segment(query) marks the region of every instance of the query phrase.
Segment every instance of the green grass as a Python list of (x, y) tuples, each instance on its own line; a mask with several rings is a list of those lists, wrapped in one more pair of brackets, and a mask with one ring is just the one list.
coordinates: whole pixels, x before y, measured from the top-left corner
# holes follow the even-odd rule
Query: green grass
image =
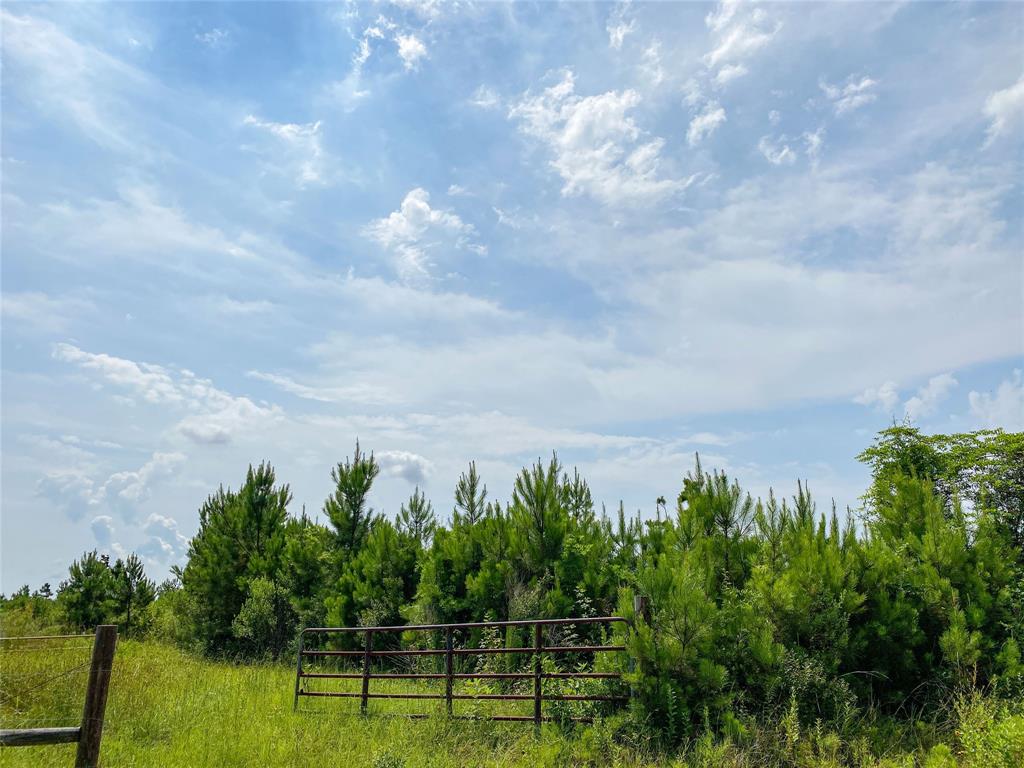
[[(283, 665), (237, 665), (211, 662), (157, 643), (120, 641), (111, 684), (102, 754), (105, 766), (370, 766), (374, 768), (492, 766), (751, 766), (767, 764), (766, 752), (759, 752), (756, 739), (742, 746), (706, 738), (693, 742), (682, 756), (657, 754), (634, 738), (630, 747), (613, 738), (615, 720), (564, 732), (554, 725), (545, 725), (538, 735), (530, 724), (448, 720), (442, 715), (421, 721), (391, 716), (387, 712), (422, 710), (433, 701), (372, 701), (370, 716), (358, 715), (358, 700), (301, 699), (299, 713), (292, 712), (293, 670)], [(860, 756), (838, 744), (835, 736), (806, 730), (792, 734), (793, 750), (771, 752), (773, 765), (814, 766), (927, 766), (935, 768), (958, 764), (997, 768), (1024, 755), (1024, 719), (1001, 712), (985, 699), (966, 701), (962, 721), (969, 727), (952, 746), (918, 753), (888, 750), (881, 760), (865, 748)], [(89, 641), (74, 641), (65, 647), (0, 652), (0, 719), (4, 728), (78, 724), (87, 671), (70, 671), (89, 659)], [(75, 745), (5, 749), (0, 754), (3, 766), (71, 766)], [(374, 683), (376, 689), (440, 690), (440, 686), (412, 688), (407, 682)], [(29, 691), (51, 675), (66, 672), (63, 678)], [(347, 681), (349, 690), (356, 690), (359, 681)], [(460, 701), (464, 712), (474, 705)]]

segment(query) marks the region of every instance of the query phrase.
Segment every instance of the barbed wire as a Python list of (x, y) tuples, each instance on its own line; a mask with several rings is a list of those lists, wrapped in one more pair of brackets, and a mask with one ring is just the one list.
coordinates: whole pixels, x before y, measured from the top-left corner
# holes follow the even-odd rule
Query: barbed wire
[(48, 676), (42, 682), (27, 689), (17, 691), (13, 696), (6, 692), (0, 690), (0, 695), (19, 699), (32, 692), (40, 689), (58, 680), (65, 678), (74, 673), (88, 668), (91, 662), (87, 662), (56, 674)]

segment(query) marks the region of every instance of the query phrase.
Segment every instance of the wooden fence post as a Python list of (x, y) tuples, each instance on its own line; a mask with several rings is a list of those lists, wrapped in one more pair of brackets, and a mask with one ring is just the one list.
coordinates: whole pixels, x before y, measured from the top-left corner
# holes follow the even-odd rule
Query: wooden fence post
[(96, 630), (81, 726), (81, 733), (76, 756), (75, 768), (98, 768), (100, 760), (100, 748), (109, 683), (114, 657), (117, 638), (117, 625), (99, 625)]
[(367, 629), (364, 646), (364, 659), (362, 681), (362, 692), (360, 710), (362, 714), (366, 713), (368, 704), (370, 665), (373, 632)]
[(543, 626), (539, 623), (534, 623), (534, 722), (536, 727), (539, 728), (542, 721), (542, 666), (541, 653), (543, 645), (542, 639)]
[(447, 627), (445, 632), (446, 654), (445, 652), (446, 698), (446, 708), (448, 716), (452, 716), (453, 712), (453, 644), (452, 631), (451, 627)]

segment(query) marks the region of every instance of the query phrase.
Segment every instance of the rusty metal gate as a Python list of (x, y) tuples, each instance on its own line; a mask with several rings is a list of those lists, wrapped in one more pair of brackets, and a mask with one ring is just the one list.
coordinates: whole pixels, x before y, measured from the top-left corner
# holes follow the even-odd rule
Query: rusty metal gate
[[(533, 715), (488, 715), (484, 719), (541, 723), (546, 720), (563, 719), (590, 721), (591, 717), (552, 718), (543, 716), (543, 701), (626, 702), (629, 696), (609, 693), (561, 694), (544, 694), (543, 683), (546, 679), (594, 679), (621, 680), (621, 673), (616, 671), (544, 671), (542, 661), (544, 655), (625, 652), (625, 645), (545, 645), (544, 629), (585, 625), (610, 625), (627, 622), (623, 617), (603, 617), (363, 627), (307, 628), (300, 633), (297, 655), (295, 689), (293, 708), (297, 709), (300, 697), (331, 697), (360, 699), (360, 712), (366, 713), (369, 699), (412, 699), (445, 700), (447, 714), (454, 717), (454, 701), (462, 700), (533, 701)], [(533, 645), (513, 647), (455, 647), (454, 635), (458, 632), (508, 628), (532, 629)], [(529, 655), (532, 659), (532, 671), (455, 671), (456, 659), (487, 654), (512, 654)], [(444, 672), (372, 672), (371, 659), (399, 659), (418, 656), (443, 656)], [(455, 693), (455, 681), (475, 679), (508, 680), (533, 680), (533, 694), (513, 693)], [(396, 680), (444, 680), (445, 693), (426, 693), (370, 692), (370, 680)], [(362, 671), (309, 671), (305, 659), (361, 659)], [(401, 635), (412, 632), (443, 633), (444, 647), (401, 648)], [(306, 680), (361, 680), (361, 691), (307, 690)], [(363, 635), (362, 649), (310, 648), (314, 644), (339, 636)], [(390, 637), (389, 647), (374, 649), (374, 637)], [(428, 717), (426, 713), (402, 713), (412, 717)], [(399, 648), (394, 647), (397, 635)]]

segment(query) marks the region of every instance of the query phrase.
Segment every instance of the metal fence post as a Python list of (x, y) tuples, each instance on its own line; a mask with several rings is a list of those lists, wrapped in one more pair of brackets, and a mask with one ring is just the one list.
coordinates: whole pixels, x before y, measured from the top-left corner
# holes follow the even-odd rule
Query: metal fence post
[(297, 706), (300, 693), (300, 686), (302, 675), (302, 659), (304, 648), (304, 641), (305, 633), (303, 629), (300, 633), (298, 644), (296, 664), (296, 677), (293, 707), (293, 711), (297, 711)]
[(114, 657), (117, 638), (117, 625), (98, 625), (96, 630), (81, 726), (81, 733), (76, 755), (75, 768), (95, 768), (99, 766), (101, 740), (110, 678)]
[(453, 644), (452, 631), (451, 627), (446, 627), (445, 634), (446, 651), (445, 658), (446, 692), (446, 708), (448, 716), (453, 715)]
[(364, 658), (362, 680), (362, 692), (360, 708), (360, 713), (365, 714), (367, 710), (369, 689), (370, 671), (370, 664), (372, 645), (373, 632), (367, 628), (364, 646)]
[(534, 722), (536, 727), (540, 727), (542, 720), (542, 667), (541, 654), (543, 645), (542, 636), (543, 626), (539, 623), (534, 623)]

